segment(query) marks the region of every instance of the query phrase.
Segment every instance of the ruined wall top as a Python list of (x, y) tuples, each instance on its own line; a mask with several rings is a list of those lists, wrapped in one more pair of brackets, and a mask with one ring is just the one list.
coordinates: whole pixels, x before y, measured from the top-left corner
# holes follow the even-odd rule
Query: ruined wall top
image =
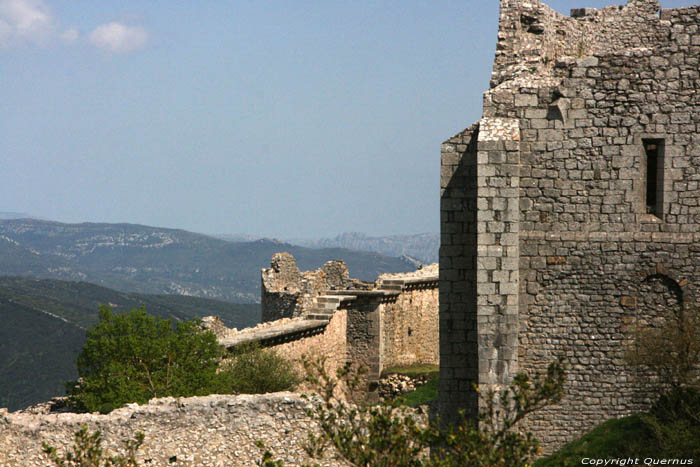
[(345, 262), (336, 260), (327, 262), (319, 269), (302, 273), (297, 266), (295, 258), (289, 253), (282, 252), (274, 254), (271, 260), (271, 267), (262, 270), (262, 279), (265, 289), (269, 291), (286, 291), (290, 292), (307, 291), (318, 288), (335, 289), (347, 288), (353, 281), (349, 277), (349, 272)]
[(345, 262), (337, 260), (327, 262), (319, 269), (303, 272), (297, 267), (295, 258), (287, 252), (274, 254), (271, 261), (271, 267), (263, 269), (261, 274), (262, 284), (262, 318), (263, 322), (286, 318), (290, 318), (304, 315), (315, 306), (315, 298), (326, 291), (354, 289), (363, 287), (361, 281), (350, 278), (348, 268)]
[(671, 25), (667, 15), (659, 15), (660, 7), (658, 0), (629, 0), (625, 6), (611, 6), (600, 9), (584, 8), (573, 9), (570, 16), (562, 15), (546, 5), (540, 0), (501, 0), (501, 6), (497, 47), (491, 83), (492, 88), (514, 78), (525, 75), (542, 77), (553, 74), (555, 62), (563, 57), (581, 58), (593, 55), (599, 56), (632, 48), (654, 48), (668, 40), (668, 35)]

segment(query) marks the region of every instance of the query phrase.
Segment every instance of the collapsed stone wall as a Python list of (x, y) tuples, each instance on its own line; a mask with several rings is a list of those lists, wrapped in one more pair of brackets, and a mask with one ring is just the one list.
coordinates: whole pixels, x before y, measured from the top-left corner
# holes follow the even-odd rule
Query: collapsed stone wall
[(660, 6), (657, 0), (630, 0), (623, 6), (611, 6), (599, 10), (590, 8), (573, 9), (570, 16), (564, 16), (538, 0), (501, 0), (498, 40), (491, 83), (491, 88), (520, 76), (537, 76), (541, 78), (552, 73), (553, 65), (562, 57), (582, 58), (586, 56), (598, 56), (633, 48), (654, 46), (664, 39), (665, 30), (657, 28)]
[[(608, 418), (644, 409), (651, 395), (622, 358), (631, 326), (659, 320), (682, 301), (698, 303), (700, 268), (700, 65), (700, 7), (660, 11), (655, 0), (630, 0), (625, 7), (575, 12), (577, 18), (565, 18), (536, 1), (503, 0), (493, 86), (484, 96), (484, 116), (479, 123), (445, 142), (442, 150), (441, 207), (442, 238), (440, 264), (441, 411), (448, 416), (461, 406), (475, 412), (478, 402), (471, 383), (506, 385), (517, 371), (536, 372), (561, 355), (571, 363), (565, 399), (561, 404), (534, 415), (527, 423), (549, 451)], [(544, 39), (559, 33), (560, 27), (567, 37), (576, 37), (572, 31), (595, 33), (582, 51)], [(647, 151), (650, 141), (657, 152), (655, 157)]]
[[(271, 268), (262, 270), (263, 293), (263, 315), (268, 317), (298, 315), (300, 320), (329, 320), (342, 310), (345, 322), (344, 335), (340, 338), (341, 330), (331, 340), (335, 349), (344, 349), (347, 361), (368, 368), (370, 380), (377, 380), (386, 366), (409, 365), (420, 363), (436, 364), (439, 360), (438, 319), (437, 264), (422, 267), (416, 271), (408, 273), (380, 275), (375, 283), (366, 283), (350, 278), (345, 263), (338, 261), (330, 262), (317, 271), (299, 272), (293, 257), (287, 253), (279, 253), (273, 256)], [(281, 321), (270, 321), (271, 326), (281, 326)], [(244, 329), (245, 334), (258, 331)]]
[[(218, 395), (178, 399), (170, 398), (154, 399), (145, 405), (133, 404), (105, 415), (64, 413), (56, 414), (44, 414), (0, 413), (0, 465), (11, 467), (44, 466), (52, 464), (42, 450), (42, 442), (46, 442), (64, 453), (73, 446), (73, 434), (86, 424), (91, 431), (98, 430), (102, 433), (104, 451), (113, 454), (122, 451), (122, 440), (132, 439), (137, 431), (145, 434), (145, 440), (137, 455), (139, 465), (210, 466), (251, 466), (261, 459), (261, 450), (254, 445), (259, 440), (287, 465), (300, 465), (312, 463), (303, 448), (309, 430), (315, 429), (315, 424), (306, 414), (307, 401), (293, 393), (276, 393), (261, 395)], [(322, 465), (344, 465), (340, 460), (333, 458), (331, 454)]]
[(342, 261), (330, 261), (317, 270), (301, 272), (297, 266), (295, 258), (290, 253), (282, 252), (274, 255), (271, 261), (271, 267), (262, 270), (261, 305), (263, 322), (286, 318), (298, 317), (313, 306), (313, 299), (324, 291), (329, 290), (342, 290), (358, 285), (360, 281), (350, 279), (347, 265)]

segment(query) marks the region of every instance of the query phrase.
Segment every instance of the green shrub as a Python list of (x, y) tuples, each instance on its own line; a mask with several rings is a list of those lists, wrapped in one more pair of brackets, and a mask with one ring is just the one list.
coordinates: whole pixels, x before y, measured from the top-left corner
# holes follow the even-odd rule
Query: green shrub
[(79, 381), (68, 386), (71, 402), (80, 410), (107, 413), (128, 403), (134, 402), (142, 404), (155, 397), (206, 395), (222, 390), (222, 378), (215, 372), (222, 353), (212, 332), (203, 332), (195, 321), (179, 322), (174, 328), (170, 321), (148, 315), (142, 307), (125, 314), (113, 314), (108, 307), (100, 307), (99, 323), (88, 331), (85, 345), (78, 358)]
[(700, 459), (700, 390), (690, 387), (676, 387), (661, 396), (648, 413), (640, 417), (652, 436), (652, 445), (656, 446), (655, 454), (661, 457), (683, 457)]
[(74, 433), (74, 444), (73, 451), (67, 453), (63, 456), (59, 455), (57, 449), (43, 442), (43, 452), (47, 454), (55, 465), (59, 467), (66, 467), (70, 466), (81, 467), (129, 467), (138, 465), (135, 457), (137, 451), (143, 443), (144, 439), (143, 433), (138, 432), (133, 440), (125, 440), (124, 444), (126, 452), (126, 456), (116, 456), (108, 457), (104, 455), (101, 447), (102, 439), (100, 430), (89, 435), (87, 425), (83, 425), (82, 429)]
[[(667, 388), (690, 387), (700, 388), (700, 306), (686, 303), (678, 313), (670, 313), (661, 327), (643, 326), (636, 328), (634, 334), (630, 336), (634, 338), (633, 344), (627, 349), (626, 360), (630, 365), (652, 372), (657, 378), (656, 383), (657, 389), (662, 394)], [(645, 375), (641, 383), (645, 383), (649, 378)]]
[(222, 365), (222, 376), (230, 386), (228, 390), (235, 393), (256, 394), (291, 390), (298, 385), (301, 379), (290, 362), (280, 356), (273, 349), (265, 349), (253, 344), (248, 344), (235, 349), (232, 358)]
[[(339, 369), (335, 376), (326, 371), (325, 361), (305, 361), (309, 382), (315, 386), (323, 401), (312, 403), (309, 414), (319, 425), (320, 433), (309, 433), (309, 442), (305, 447), (307, 454), (314, 458), (321, 458), (327, 447), (332, 446), (341, 457), (351, 465), (362, 466), (379, 466), (502, 467), (526, 466), (539, 451), (538, 441), (529, 433), (520, 433), (516, 426), (527, 414), (561, 400), (565, 378), (563, 361), (551, 363), (546, 374), (532, 380), (524, 374), (518, 374), (508, 388), (500, 392), (486, 391), (482, 394), (485, 410), (479, 415), (479, 425), (463, 416), (461, 425), (444, 430), (416, 418), (411, 410), (395, 402), (391, 404), (348, 403), (338, 396), (338, 388), (346, 388), (352, 400), (357, 401), (353, 396), (365, 382), (361, 376), (347, 367)], [(272, 457), (270, 453), (266, 453), (268, 460)]]

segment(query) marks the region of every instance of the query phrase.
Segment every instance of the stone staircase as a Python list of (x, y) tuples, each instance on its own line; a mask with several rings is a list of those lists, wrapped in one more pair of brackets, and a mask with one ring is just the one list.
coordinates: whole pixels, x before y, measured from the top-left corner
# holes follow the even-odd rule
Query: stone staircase
[(357, 297), (350, 295), (320, 295), (314, 299), (314, 307), (304, 316), (308, 320), (323, 320), (330, 321), (335, 312), (339, 309), (342, 303), (354, 300)]

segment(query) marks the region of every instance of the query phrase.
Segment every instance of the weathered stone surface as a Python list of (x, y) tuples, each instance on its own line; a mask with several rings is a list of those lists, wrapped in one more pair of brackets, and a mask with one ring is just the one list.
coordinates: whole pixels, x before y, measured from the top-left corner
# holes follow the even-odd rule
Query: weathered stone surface
[[(285, 253), (274, 255), (271, 268), (263, 270), (263, 317), (299, 315), (299, 318), (270, 321), (254, 328), (220, 334), (220, 341), (229, 347), (245, 341), (257, 341), (278, 348), (279, 343), (287, 346), (299, 341), (290, 355), (298, 359), (307, 349), (320, 350), (315, 341), (323, 341), (323, 352), (317, 355), (331, 354), (338, 365), (348, 362), (366, 367), (370, 380), (378, 380), (384, 367), (422, 363), (437, 364), (439, 360), (438, 331), (438, 264), (426, 265), (411, 273), (381, 274), (375, 283), (365, 283), (349, 278), (343, 262), (330, 262), (317, 271), (299, 272), (292, 256)], [(329, 333), (323, 330), (320, 319), (334, 319), (342, 310), (343, 328)], [(303, 334), (305, 329), (317, 329), (318, 338)], [(281, 295), (294, 294), (294, 300), (278, 299)], [(328, 273), (330, 264), (337, 273)], [(315, 320), (318, 324), (310, 325), (307, 320)], [(345, 358), (341, 358), (339, 348), (345, 353)]]
[[(217, 395), (179, 399), (170, 398), (154, 399), (146, 405), (133, 404), (105, 415), (64, 413), (52, 414), (0, 413), (0, 465), (18, 467), (51, 465), (48, 457), (42, 453), (42, 442), (46, 442), (64, 452), (73, 445), (73, 434), (86, 424), (91, 431), (100, 430), (103, 436), (103, 448), (110, 453), (122, 452), (121, 440), (133, 438), (136, 432), (144, 432), (145, 441), (137, 456), (140, 465), (211, 466), (251, 466), (262, 457), (255, 443), (259, 439), (288, 465), (300, 465), (311, 462), (303, 450), (307, 431), (315, 429), (315, 424), (305, 413), (310, 402), (293, 393), (275, 393), (262, 395)], [(345, 465), (331, 455), (322, 465)]]
[[(538, 372), (558, 356), (566, 357), (570, 366), (566, 397), (560, 405), (532, 415), (525, 424), (542, 440), (550, 451), (604, 420), (645, 409), (651, 397), (622, 358), (632, 326), (663, 319), (683, 301), (700, 302), (700, 91), (700, 46), (691, 42), (700, 22), (700, 6), (660, 11), (657, 0), (629, 0), (625, 6), (578, 10), (566, 18), (537, 0), (501, 0), (500, 30), (490, 90), (485, 93), (482, 120), (443, 144), (441, 191), (440, 312), (440, 409), (444, 419), (463, 407), (475, 413), (478, 399), (471, 385), (506, 384), (517, 371)], [(649, 141), (659, 148), (655, 178), (647, 152)], [(532, 24), (542, 25), (545, 31), (533, 33)], [(656, 183), (657, 190), (649, 195), (646, 185)]]

